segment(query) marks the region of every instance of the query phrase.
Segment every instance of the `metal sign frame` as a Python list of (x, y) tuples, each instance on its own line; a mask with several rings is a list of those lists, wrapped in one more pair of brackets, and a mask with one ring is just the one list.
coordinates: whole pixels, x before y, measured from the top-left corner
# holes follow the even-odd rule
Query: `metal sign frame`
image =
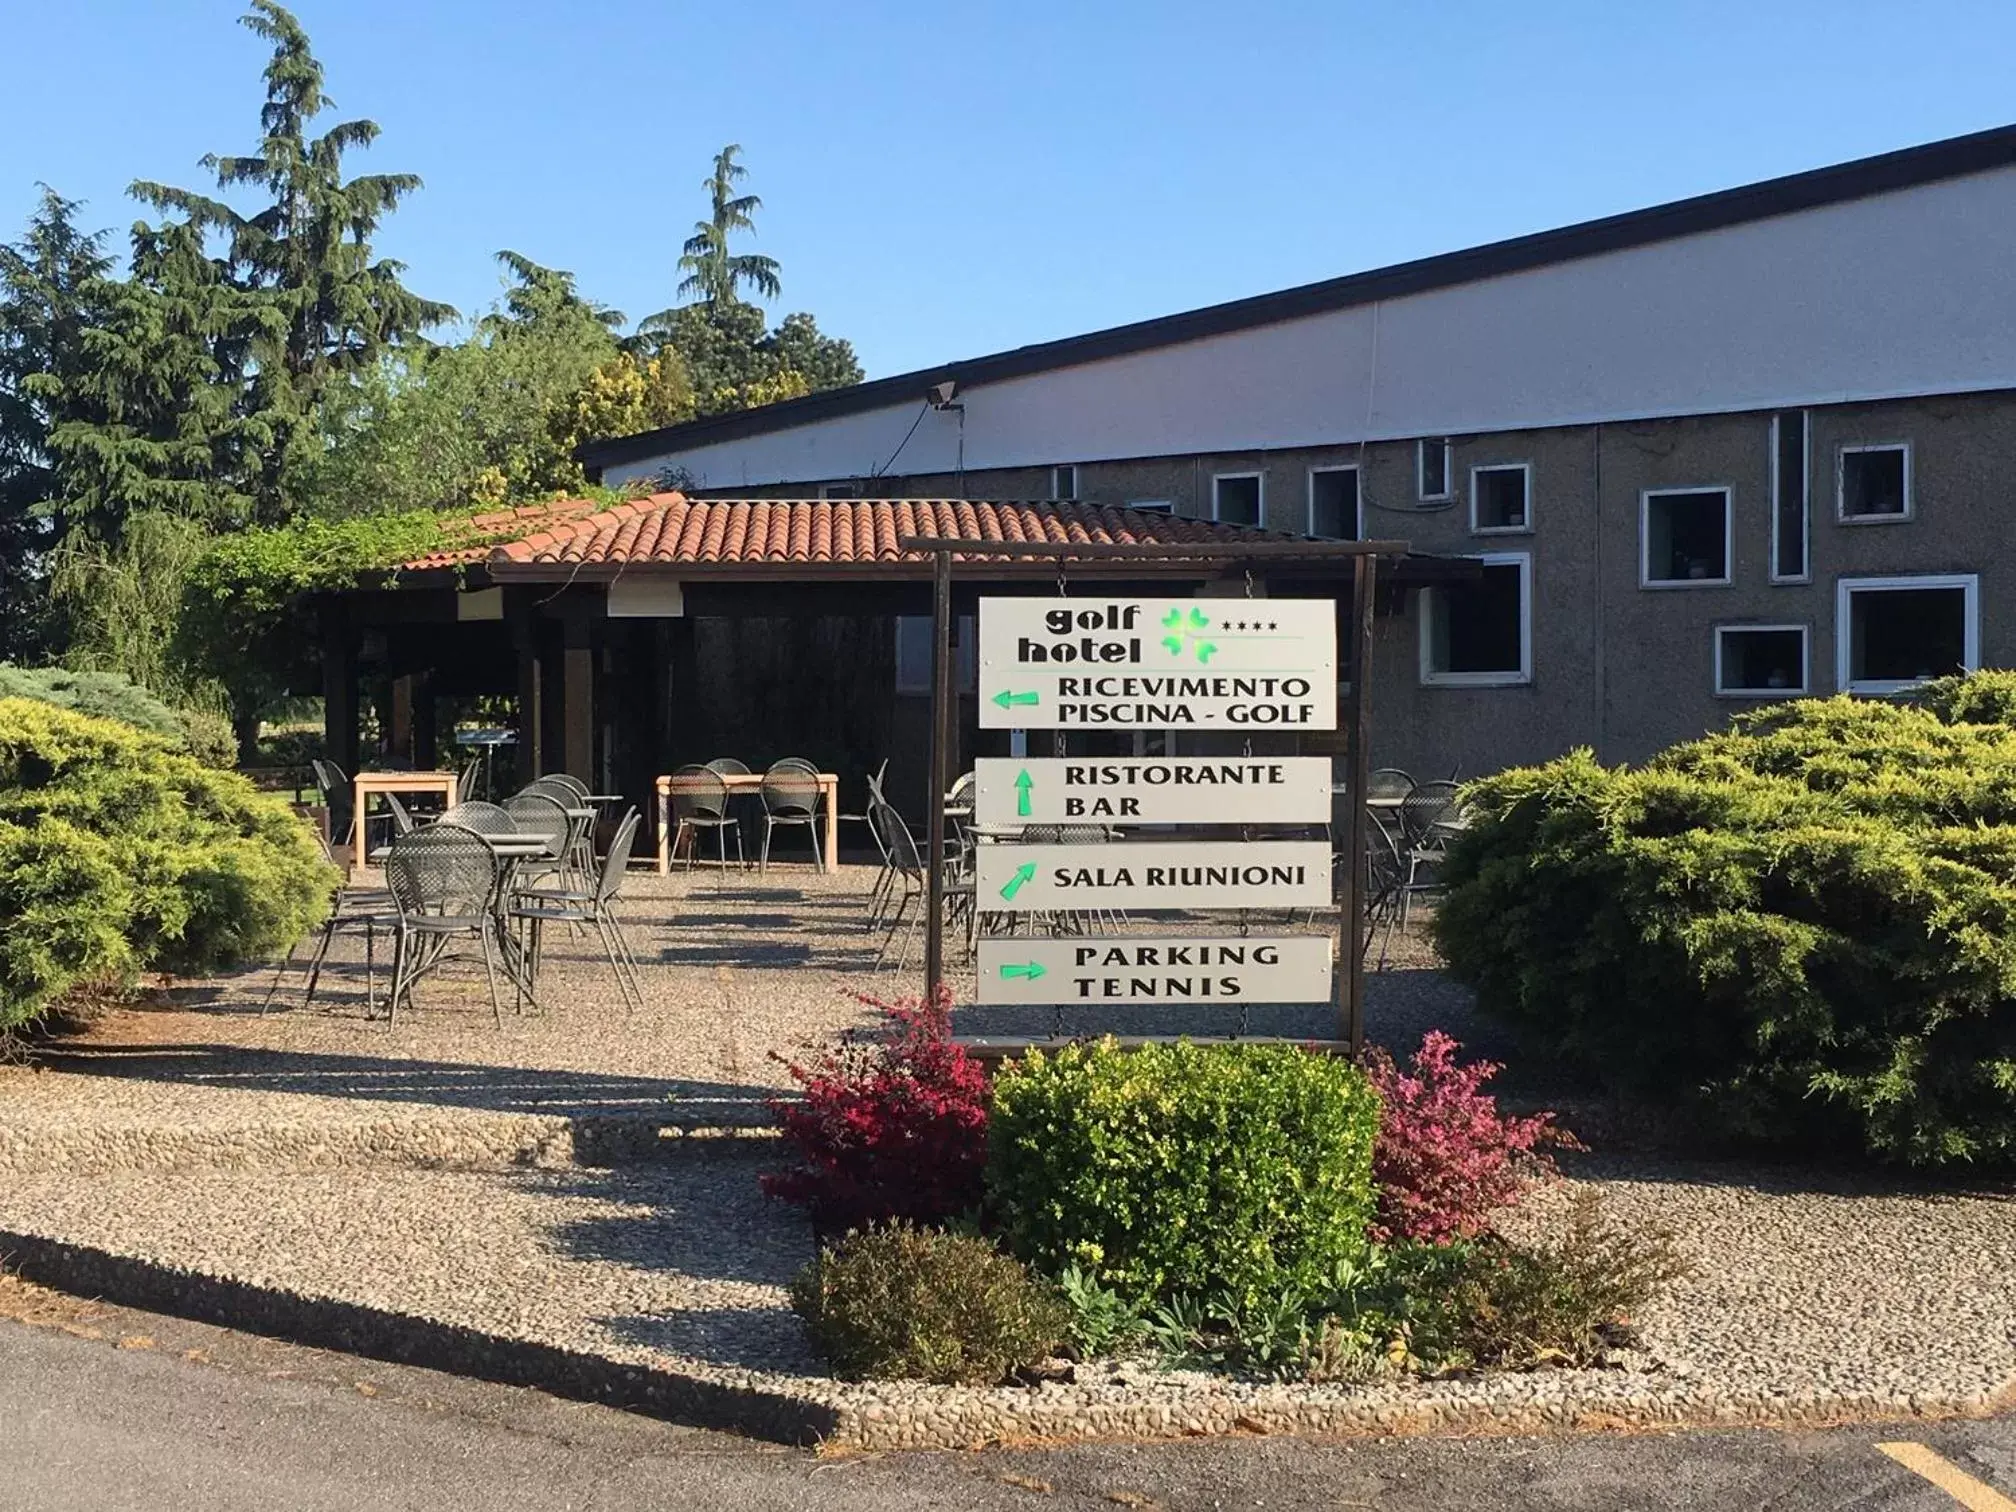
[(1233, 569), (1267, 563), (1312, 565), (1348, 561), (1352, 564), (1351, 654), (1340, 659), (1352, 671), (1342, 721), (1348, 736), (1349, 790), (1344, 900), (1339, 919), (1340, 970), (1334, 974), (1339, 1036), (1355, 1059), (1362, 1055), (1364, 1039), (1363, 988), (1364, 891), (1369, 767), (1369, 679), (1378, 558), (1407, 556), (1406, 542), (1225, 541), (1156, 545), (1078, 542), (1015, 542), (933, 537), (903, 537), (898, 544), (901, 551), (929, 554), (933, 567), (932, 710), (930, 725), (925, 977), (926, 998), (934, 1000), (944, 981), (944, 924), (945, 800), (954, 732), (952, 585), (957, 557), (1046, 559), (1057, 563), (1060, 579), (1072, 563), (1217, 564)]

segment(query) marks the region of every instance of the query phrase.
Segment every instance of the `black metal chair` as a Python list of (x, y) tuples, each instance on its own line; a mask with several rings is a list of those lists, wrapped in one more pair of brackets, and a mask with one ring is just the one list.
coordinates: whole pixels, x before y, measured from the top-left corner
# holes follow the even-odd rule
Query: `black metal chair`
[(750, 775), (752, 770), (747, 764), (736, 758), (715, 758), (704, 764), (706, 769), (722, 776), (731, 776)]
[(642, 984), (635, 961), (614, 910), (627, 870), (641, 816), (633, 807), (619, 824), (600, 871), (591, 888), (513, 888), (507, 915), (530, 931), (529, 947), (520, 951), (529, 980), (535, 985), (543, 953), (544, 926), (552, 922), (594, 928), (616, 978), (628, 1012), (643, 1004)]
[(823, 870), (824, 863), (819, 840), (821, 789), (816, 775), (800, 767), (778, 762), (765, 773), (759, 791), (764, 810), (764, 825), (758, 871), (766, 871), (774, 832), (778, 826), (803, 826), (810, 835), (815, 865)]
[(772, 763), (767, 771), (788, 770), (795, 770), (817, 775), (819, 770), (816, 764), (805, 758), (797, 757), (785, 757)]
[(492, 803), (477, 801), (457, 804), (443, 813), (437, 823), (453, 826), (479, 834), (503, 837), (516, 836), (519, 832), (515, 822), (504, 808)]
[(673, 773), (668, 780), (668, 792), (677, 824), (670, 849), (676, 853), (682, 835), (688, 840), (687, 869), (689, 873), (699, 854), (701, 834), (712, 829), (718, 836), (721, 872), (725, 878), (729, 832), (734, 831), (738, 862), (746, 864), (738, 821), (729, 813), (729, 789), (719, 774), (701, 766), (686, 766)]
[(330, 838), (334, 846), (343, 847), (353, 840), (356, 819), (354, 789), (350, 780), (335, 763), (321, 758), (312, 758), (310, 764), (319, 798), (329, 817)]
[(530, 868), (535, 876), (558, 874), (563, 884), (573, 880), (578, 849), (575, 843), (575, 821), (569, 817), (566, 806), (548, 790), (524, 792), (507, 799), (503, 807), (519, 834), (538, 839), (546, 848), (546, 856), (525, 858), (522, 864)]
[[(874, 965), (879, 968), (885, 960), (899, 930), (908, 918), (910, 923), (895, 969), (901, 971), (907, 962), (918, 929), (923, 922), (924, 898), (927, 889), (924, 864), (915, 841), (903, 819), (888, 802), (871, 802), (870, 821), (877, 831), (888, 861), (891, 877), (889, 892), (893, 895), (900, 884), (902, 890)], [(914, 903), (917, 909), (913, 916), (910, 911)]]
[[(354, 930), (364, 934), (365, 948), (367, 1016), (375, 1016), (375, 947), (377, 931), (394, 934), (398, 920), (394, 897), (388, 889), (356, 887), (346, 881), (338, 887), (308, 965), (303, 1007), (311, 1005), (332, 940), (339, 931)], [(262, 1017), (268, 1012), (296, 952), (292, 948), (280, 963), (259, 1008)], [(328, 838), (318, 827), (315, 834), (326, 861), (340, 872), (344, 866), (337, 860)]]
[(1439, 890), (1440, 882), (1435, 873), (1446, 856), (1448, 839), (1459, 822), (1461, 785), (1452, 781), (1433, 781), (1417, 784), (1400, 803), (1398, 842), (1405, 865), (1405, 878), (1398, 904), (1400, 925), (1403, 929), (1409, 920), (1412, 900), (1418, 894)]
[(496, 980), (500, 939), (495, 904), (501, 875), (499, 857), (481, 835), (455, 824), (441, 823), (395, 840), (384, 866), (397, 911), (395, 963), (387, 1014), (394, 1020), (401, 1000), (412, 1006), (412, 992), (419, 978), (444, 961), (457, 941), (474, 941), (481, 951), (496, 1025), (502, 1027), (501, 1003)]

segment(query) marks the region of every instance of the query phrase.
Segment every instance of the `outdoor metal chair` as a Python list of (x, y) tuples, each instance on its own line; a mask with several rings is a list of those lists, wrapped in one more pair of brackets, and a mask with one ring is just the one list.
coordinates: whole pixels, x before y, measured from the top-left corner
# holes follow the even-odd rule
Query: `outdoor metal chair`
[(717, 833), (721, 873), (725, 878), (729, 832), (734, 832), (738, 863), (747, 864), (738, 821), (729, 813), (729, 789), (719, 774), (701, 766), (686, 766), (673, 773), (668, 780), (668, 793), (677, 824), (670, 849), (676, 854), (682, 835), (688, 841), (687, 868), (689, 873), (698, 857), (701, 835), (709, 829)]
[[(888, 956), (889, 948), (908, 917), (910, 924), (895, 970), (901, 971), (906, 964), (922, 919), (926, 881), (923, 862), (914, 839), (905, 823), (893, 807), (885, 802), (871, 804), (871, 823), (879, 832), (892, 875), (891, 894), (899, 884), (903, 888), (875, 963), (878, 969)], [(910, 911), (913, 903), (917, 905), (914, 916)]]
[[(311, 1005), (331, 942), (338, 931), (353, 930), (363, 933), (365, 941), (365, 976), (367, 1016), (375, 1016), (375, 944), (378, 930), (394, 933), (398, 922), (394, 897), (388, 889), (356, 887), (346, 881), (337, 890), (308, 965), (303, 1007)], [(259, 1010), (262, 1017), (268, 1011), (294, 957), (294, 948), (280, 962)], [(327, 837), (317, 826), (315, 835), (326, 861), (341, 872), (342, 868)]]
[(476, 801), (457, 804), (443, 813), (436, 823), (454, 826), (480, 835), (515, 836), (519, 833), (516, 823), (503, 807), (488, 802)]
[(759, 872), (766, 871), (774, 833), (778, 826), (803, 826), (810, 836), (815, 866), (823, 870), (824, 863), (819, 837), (821, 790), (817, 778), (806, 771), (780, 765), (771, 768), (763, 777), (759, 791), (764, 811), (764, 824), (759, 861)]
[[(870, 813), (866, 810), (859, 813), (842, 812), (836, 815), (836, 823), (859, 823), (867, 827), (880, 859), (880, 865), (870, 897), (870, 926), (874, 922), (877, 898), (884, 889), (888, 868), (888, 858), (880, 835), (870, 820)], [(889, 762), (885, 759), (873, 773), (867, 775), (866, 782), (870, 797), (870, 804), (884, 801), (881, 783)]]
[(1384, 970), (1394, 931), (1400, 922), (1409, 876), (1409, 862), (1401, 842), (1378, 814), (1367, 814), (1365, 873), (1365, 934), (1360, 951), (1369, 951), (1373, 934), (1382, 935), (1377, 967)]
[(485, 757), (479, 754), (470, 758), (464, 765), (458, 776), (457, 789), (458, 799), (465, 800), (487, 798), (488, 794), (484, 787)]
[[(396, 949), (388, 1015), (394, 1021), (401, 1000), (412, 1006), (412, 992), (419, 978), (442, 963), (458, 941), (474, 941), (481, 951), (496, 1025), (502, 1027), (501, 1002), (495, 977), (501, 952), (495, 903), (500, 877), (500, 859), (480, 834), (443, 822), (395, 840), (384, 869), (396, 908)], [(518, 981), (528, 997), (531, 984)]]
[(785, 757), (774, 762), (765, 770), (772, 772), (783, 770), (794, 770), (817, 775), (820, 769), (808, 759), (799, 757)]
[(348, 845), (354, 836), (355, 810), (354, 789), (350, 780), (335, 763), (319, 758), (312, 758), (310, 764), (319, 798), (329, 817), (329, 829), (332, 842), (337, 847)]
[(581, 886), (587, 886), (595, 873), (595, 806), (581, 781), (564, 774), (550, 774), (527, 783), (518, 796), (539, 795), (550, 797), (567, 810), (572, 826), (567, 864), (575, 873)]
[(589, 888), (513, 888), (507, 916), (530, 931), (529, 945), (519, 952), (529, 982), (535, 985), (543, 955), (544, 926), (552, 922), (592, 928), (600, 941), (628, 1011), (643, 1005), (642, 985), (637, 967), (614, 910), (627, 870), (641, 816), (633, 807), (619, 824), (600, 871)]
[[(502, 807), (519, 833), (539, 840), (546, 846), (547, 856), (529, 858), (523, 863), (539, 875), (558, 874), (563, 882), (573, 880), (576, 854), (575, 833), (576, 823), (567, 812), (567, 806), (547, 791), (536, 791), (513, 795)], [(587, 878), (578, 879), (585, 885)]]
[(715, 758), (704, 764), (706, 769), (722, 776), (752, 775), (752, 770), (747, 764), (736, 758)]
[[(1446, 856), (1448, 838), (1460, 824), (1460, 785), (1449, 780), (1417, 784), (1400, 804), (1398, 842), (1407, 870), (1398, 904), (1400, 928), (1406, 926), (1415, 894), (1439, 890), (1440, 882), (1434, 873)], [(1420, 880), (1425, 872), (1430, 880)]]

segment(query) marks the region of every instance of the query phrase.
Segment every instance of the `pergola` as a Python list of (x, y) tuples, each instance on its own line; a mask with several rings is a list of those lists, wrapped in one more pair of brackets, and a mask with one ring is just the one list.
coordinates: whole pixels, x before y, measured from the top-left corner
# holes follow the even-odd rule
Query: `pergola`
[[(563, 769), (649, 808), (652, 778), (681, 762), (706, 760), (743, 743), (752, 757), (805, 753), (849, 782), (891, 757), (890, 792), (923, 800), (929, 700), (898, 695), (893, 620), (934, 613), (931, 554), (903, 548), (905, 538), (1100, 548), (1266, 545), (1237, 563), (1212, 555), (1018, 556), (976, 550), (959, 553), (951, 613), (969, 616), (982, 593), (1057, 593), (1060, 580), (1116, 593), (1186, 591), (1331, 596), (1348, 612), (1348, 566), (1316, 549), (1293, 551), (1297, 537), (1152, 513), (1057, 502), (693, 499), (672, 491), (605, 508), (576, 500), (472, 521), (494, 543), (410, 561), (372, 585), (324, 595), (319, 603), (327, 750), (347, 770), (359, 766), (360, 702), (367, 692), (380, 707), (387, 755), (423, 766), (438, 762), (436, 706), (445, 698), (508, 700), (518, 735), (520, 776)], [(1381, 569), (1381, 604), (1390, 609), (1412, 584), (1474, 572), (1467, 562), (1406, 556)], [(959, 717), (954, 756), (989, 749), (975, 719)]]

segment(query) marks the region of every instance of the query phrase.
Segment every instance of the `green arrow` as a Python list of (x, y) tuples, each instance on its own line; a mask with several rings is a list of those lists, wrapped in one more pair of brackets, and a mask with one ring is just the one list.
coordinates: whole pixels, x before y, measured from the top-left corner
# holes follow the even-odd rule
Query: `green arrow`
[(1000, 888), (1000, 896), (1005, 900), (1013, 900), (1024, 884), (1033, 879), (1036, 872), (1036, 864), (1032, 862), (1020, 865), (1008, 882)]
[(993, 701), (1001, 708), (1006, 709), (1015, 706), (1033, 706), (1039, 702), (1039, 694), (1035, 692), (1011, 692), (1005, 689), (993, 696)]
[(1014, 784), (1017, 790), (1017, 817), (1028, 817), (1031, 813), (1030, 789), (1034, 783), (1025, 768), (1019, 772)]
[(1023, 978), (1033, 981), (1045, 975), (1047, 970), (1039, 961), (1020, 964), (1003, 964), (999, 969), (1000, 976), (1008, 979)]

